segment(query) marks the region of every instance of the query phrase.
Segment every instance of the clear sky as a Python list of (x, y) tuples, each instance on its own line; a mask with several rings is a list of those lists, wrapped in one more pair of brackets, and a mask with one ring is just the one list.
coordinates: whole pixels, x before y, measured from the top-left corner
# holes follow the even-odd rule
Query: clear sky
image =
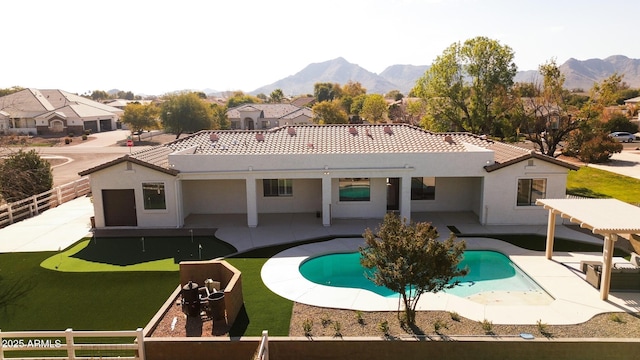
[(637, 39), (640, 27), (640, 7), (637, 0), (418, 0), (194, 0), (178, 1), (116, 0), (102, 1), (72, 0), (22, 0), (2, 2), (2, 47), (4, 51), (0, 59), (0, 88), (18, 86), (45, 89), (56, 88), (80, 94), (98, 90), (120, 89), (138, 94), (159, 94), (186, 89), (242, 90), (249, 92), (298, 72), (308, 65), (341, 57), (377, 74), (393, 64), (430, 65), (450, 44), (479, 36), (486, 36), (512, 48), (518, 70), (532, 70), (553, 57), (559, 65), (572, 57), (581, 60), (619, 55), (640, 59), (640, 45)]

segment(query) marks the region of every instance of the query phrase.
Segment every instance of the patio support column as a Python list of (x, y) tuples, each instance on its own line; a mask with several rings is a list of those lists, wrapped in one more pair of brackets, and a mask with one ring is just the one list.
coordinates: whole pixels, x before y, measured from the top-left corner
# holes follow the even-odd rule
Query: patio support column
[(604, 238), (603, 259), (602, 273), (601, 276), (600, 290), (601, 300), (607, 300), (610, 288), (611, 273), (613, 252), (614, 248), (614, 244), (617, 239), (617, 234), (606, 234)]
[(252, 177), (248, 177), (246, 180), (246, 186), (247, 208), (247, 222), (249, 227), (256, 227), (258, 224), (257, 201), (256, 198), (256, 179)]
[(411, 221), (411, 176), (406, 176), (406, 175), (401, 178), (400, 191), (400, 217), (408, 220), (406, 221)]
[(555, 232), (555, 228), (556, 216), (553, 211), (553, 209), (549, 209), (548, 220), (547, 236), (546, 243), (546, 259), (552, 259), (554, 242)]
[(177, 227), (179, 228), (184, 226), (184, 208), (182, 192), (182, 180), (178, 178), (174, 182), (175, 186), (174, 189), (175, 193), (176, 211), (176, 215)]
[(327, 227), (331, 225), (331, 212), (332, 194), (332, 190), (331, 186), (332, 180), (327, 171), (325, 174), (322, 178), (322, 220), (323, 226)]

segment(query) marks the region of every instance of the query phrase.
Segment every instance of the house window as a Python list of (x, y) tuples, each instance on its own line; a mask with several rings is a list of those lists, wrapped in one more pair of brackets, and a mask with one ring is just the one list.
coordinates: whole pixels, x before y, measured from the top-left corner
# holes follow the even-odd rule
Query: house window
[(435, 200), (435, 177), (413, 177), (411, 180), (411, 200)]
[(165, 188), (164, 183), (143, 183), (142, 186), (143, 191), (144, 207), (145, 210), (162, 210), (166, 209)]
[(339, 178), (339, 201), (370, 201), (370, 178)]
[(534, 206), (537, 199), (544, 199), (546, 195), (546, 179), (518, 179), (517, 206)]
[(292, 179), (263, 179), (263, 192), (265, 197), (292, 196)]

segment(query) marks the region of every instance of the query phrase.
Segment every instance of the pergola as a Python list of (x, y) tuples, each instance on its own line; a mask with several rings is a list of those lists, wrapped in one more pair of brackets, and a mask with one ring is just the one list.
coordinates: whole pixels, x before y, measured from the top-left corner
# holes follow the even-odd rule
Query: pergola
[(610, 288), (611, 273), (614, 244), (620, 234), (635, 234), (640, 233), (640, 208), (615, 199), (540, 199), (535, 202), (549, 210), (546, 249), (546, 259), (552, 259), (555, 231), (556, 214), (580, 225), (580, 227), (590, 229), (593, 233), (604, 236), (602, 275), (600, 290), (601, 300), (607, 300)]

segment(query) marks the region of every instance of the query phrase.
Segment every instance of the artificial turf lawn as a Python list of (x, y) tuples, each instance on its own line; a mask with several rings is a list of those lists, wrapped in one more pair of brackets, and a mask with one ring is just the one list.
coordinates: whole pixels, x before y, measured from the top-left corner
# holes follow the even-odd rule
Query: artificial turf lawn
[(573, 195), (595, 198), (614, 198), (629, 203), (636, 204), (640, 204), (640, 180), (637, 179), (590, 167), (583, 167), (576, 171), (570, 171), (567, 178), (567, 193)]
[(32, 253), (0, 253), (0, 287), (6, 287), (17, 283), (28, 292), (5, 306), (0, 307), (0, 322), (3, 331), (60, 330), (71, 328), (78, 330), (133, 330), (139, 327), (144, 327), (176, 287), (179, 282), (179, 273), (175, 271), (138, 272), (63, 272), (48, 270), (38, 265), (56, 252), (36, 252)]

